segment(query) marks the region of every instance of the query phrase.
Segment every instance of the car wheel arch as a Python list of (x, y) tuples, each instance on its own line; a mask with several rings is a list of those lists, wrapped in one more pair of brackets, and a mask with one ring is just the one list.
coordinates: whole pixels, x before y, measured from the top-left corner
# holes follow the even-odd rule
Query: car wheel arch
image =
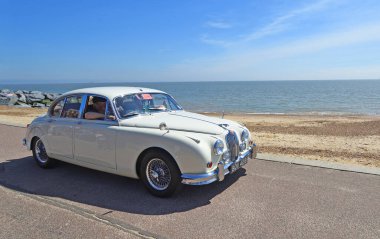
[(150, 147), (148, 148), (147, 148), (141, 152), (136, 161), (136, 163), (135, 170), (138, 177), (140, 177), (139, 173), (139, 169), (141, 165), (142, 160), (147, 153), (154, 151), (160, 151), (166, 154), (171, 157), (179, 170), (180, 171), (178, 164), (173, 156), (166, 150), (160, 147)]
[(41, 138), (37, 136), (33, 136), (30, 142), (31, 142), (31, 146), (30, 149), (33, 150), (36, 139), (37, 140)]
[(45, 141), (43, 136), (44, 136), (43, 130), (38, 126), (30, 126), (30, 129), (27, 134), (26, 138), (29, 139), (30, 139), (30, 150), (32, 150), (33, 144), (37, 137)]

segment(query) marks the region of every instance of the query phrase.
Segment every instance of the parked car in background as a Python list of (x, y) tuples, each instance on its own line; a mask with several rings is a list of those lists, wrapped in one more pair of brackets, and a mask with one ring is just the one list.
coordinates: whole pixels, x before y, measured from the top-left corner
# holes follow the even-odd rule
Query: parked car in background
[(210, 117), (185, 111), (171, 96), (164, 92), (152, 89), (133, 87), (97, 87), (76, 90), (65, 93), (55, 100), (49, 108), (47, 114), (37, 118), (27, 127), (26, 138), (22, 141), (32, 152), (37, 164), (43, 168), (51, 167), (59, 160), (89, 168), (142, 180), (148, 190), (154, 195), (163, 197), (172, 195), (178, 188), (180, 184), (201, 185), (223, 180), (225, 175), (233, 173), (246, 164), (249, 159), (256, 157), (256, 147), (247, 128), (236, 122), (224, 119)]

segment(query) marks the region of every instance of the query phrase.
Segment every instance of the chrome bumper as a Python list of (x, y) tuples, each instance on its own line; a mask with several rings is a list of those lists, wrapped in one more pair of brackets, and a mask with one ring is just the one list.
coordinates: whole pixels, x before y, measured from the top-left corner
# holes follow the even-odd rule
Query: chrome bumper
[(224, 180), (224, 176), (230, 173), (229, 167), (233, 164), (235, 164), (239, 162), (243, 159), (247, 157), (248, 157), (248, 159), (256, 158), (257, 154), (257, 147), (254, 143), (247, 151), (240, 155), (239, 155), (238, 159), (233, 162), (229, 162), (228, 164), (221, 163), (223, 162), (218, 163), (218, 168), (213, 171), (209, 173), (201, 174), (183, 174), (181, 175), (183, 184), (192, 185), (204, 185), (209, 184), (216, 181), (222, 181)]

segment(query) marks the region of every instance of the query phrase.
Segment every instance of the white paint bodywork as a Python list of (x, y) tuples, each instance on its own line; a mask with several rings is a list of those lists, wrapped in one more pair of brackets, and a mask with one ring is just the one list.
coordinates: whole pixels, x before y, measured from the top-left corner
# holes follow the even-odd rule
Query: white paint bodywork
[[(132, 117), (115, 121), (94, 120), (61, 118), (53, 118), (47, 114), (35, 119), (28, 128), (26, 138), (27, 145), (30, 150), (32, 138), (36, 136), (42, 139), (49, 157), (90, 168), (134, 178), (138, 178), (136, 167), (139, 157), (146, 149), (159, 148), (168, 152), (176, 162), (182, 174), (197, 174), (208, 173), (215, 170), (221, 157), (214, 154), (213, 147), (216, 140), (220, 139), (225, 143), (225, 136), (229, 130), (233, 130), (240, 136), (245, 127), (233, 121), (210, 117), (181, 110), (180, 111), (160, 112)], [(163, 93), (165, 92), (143, 88), (121, 87), (99, 87), (78, 90), (65, 93), (63, 97), (74, 94), (95, 94), (104, 96), (112, 101), (116, 96), (135, 93)], [(168, 130), (159, 129), (159, 125), (164, 122), (167, 126)], [(205, 166), (210, 162), (214, 163), (210, 169)]]

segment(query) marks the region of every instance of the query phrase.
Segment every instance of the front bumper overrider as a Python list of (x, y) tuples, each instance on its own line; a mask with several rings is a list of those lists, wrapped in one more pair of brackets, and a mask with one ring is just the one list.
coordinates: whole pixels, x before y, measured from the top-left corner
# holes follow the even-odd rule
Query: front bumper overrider
[(257, 154), (257, 146), (253, 143), (245, 152), (241, 153), (237, 159), (233, 162), (228, 162), (230, 163), (225, 164), (222, 162), (218, 163), (218, 168), (213, 171), (208, 173), (200, 174), (183, 174), (181, 175), (183, 184), (192, 185), (204, 185), (209, 184), (216, 181), (220, 181), (224, 180), (224, 176), (230, 173), (230, 166), (235, 165), (245, 158), (249, 159), (256, 158)]

